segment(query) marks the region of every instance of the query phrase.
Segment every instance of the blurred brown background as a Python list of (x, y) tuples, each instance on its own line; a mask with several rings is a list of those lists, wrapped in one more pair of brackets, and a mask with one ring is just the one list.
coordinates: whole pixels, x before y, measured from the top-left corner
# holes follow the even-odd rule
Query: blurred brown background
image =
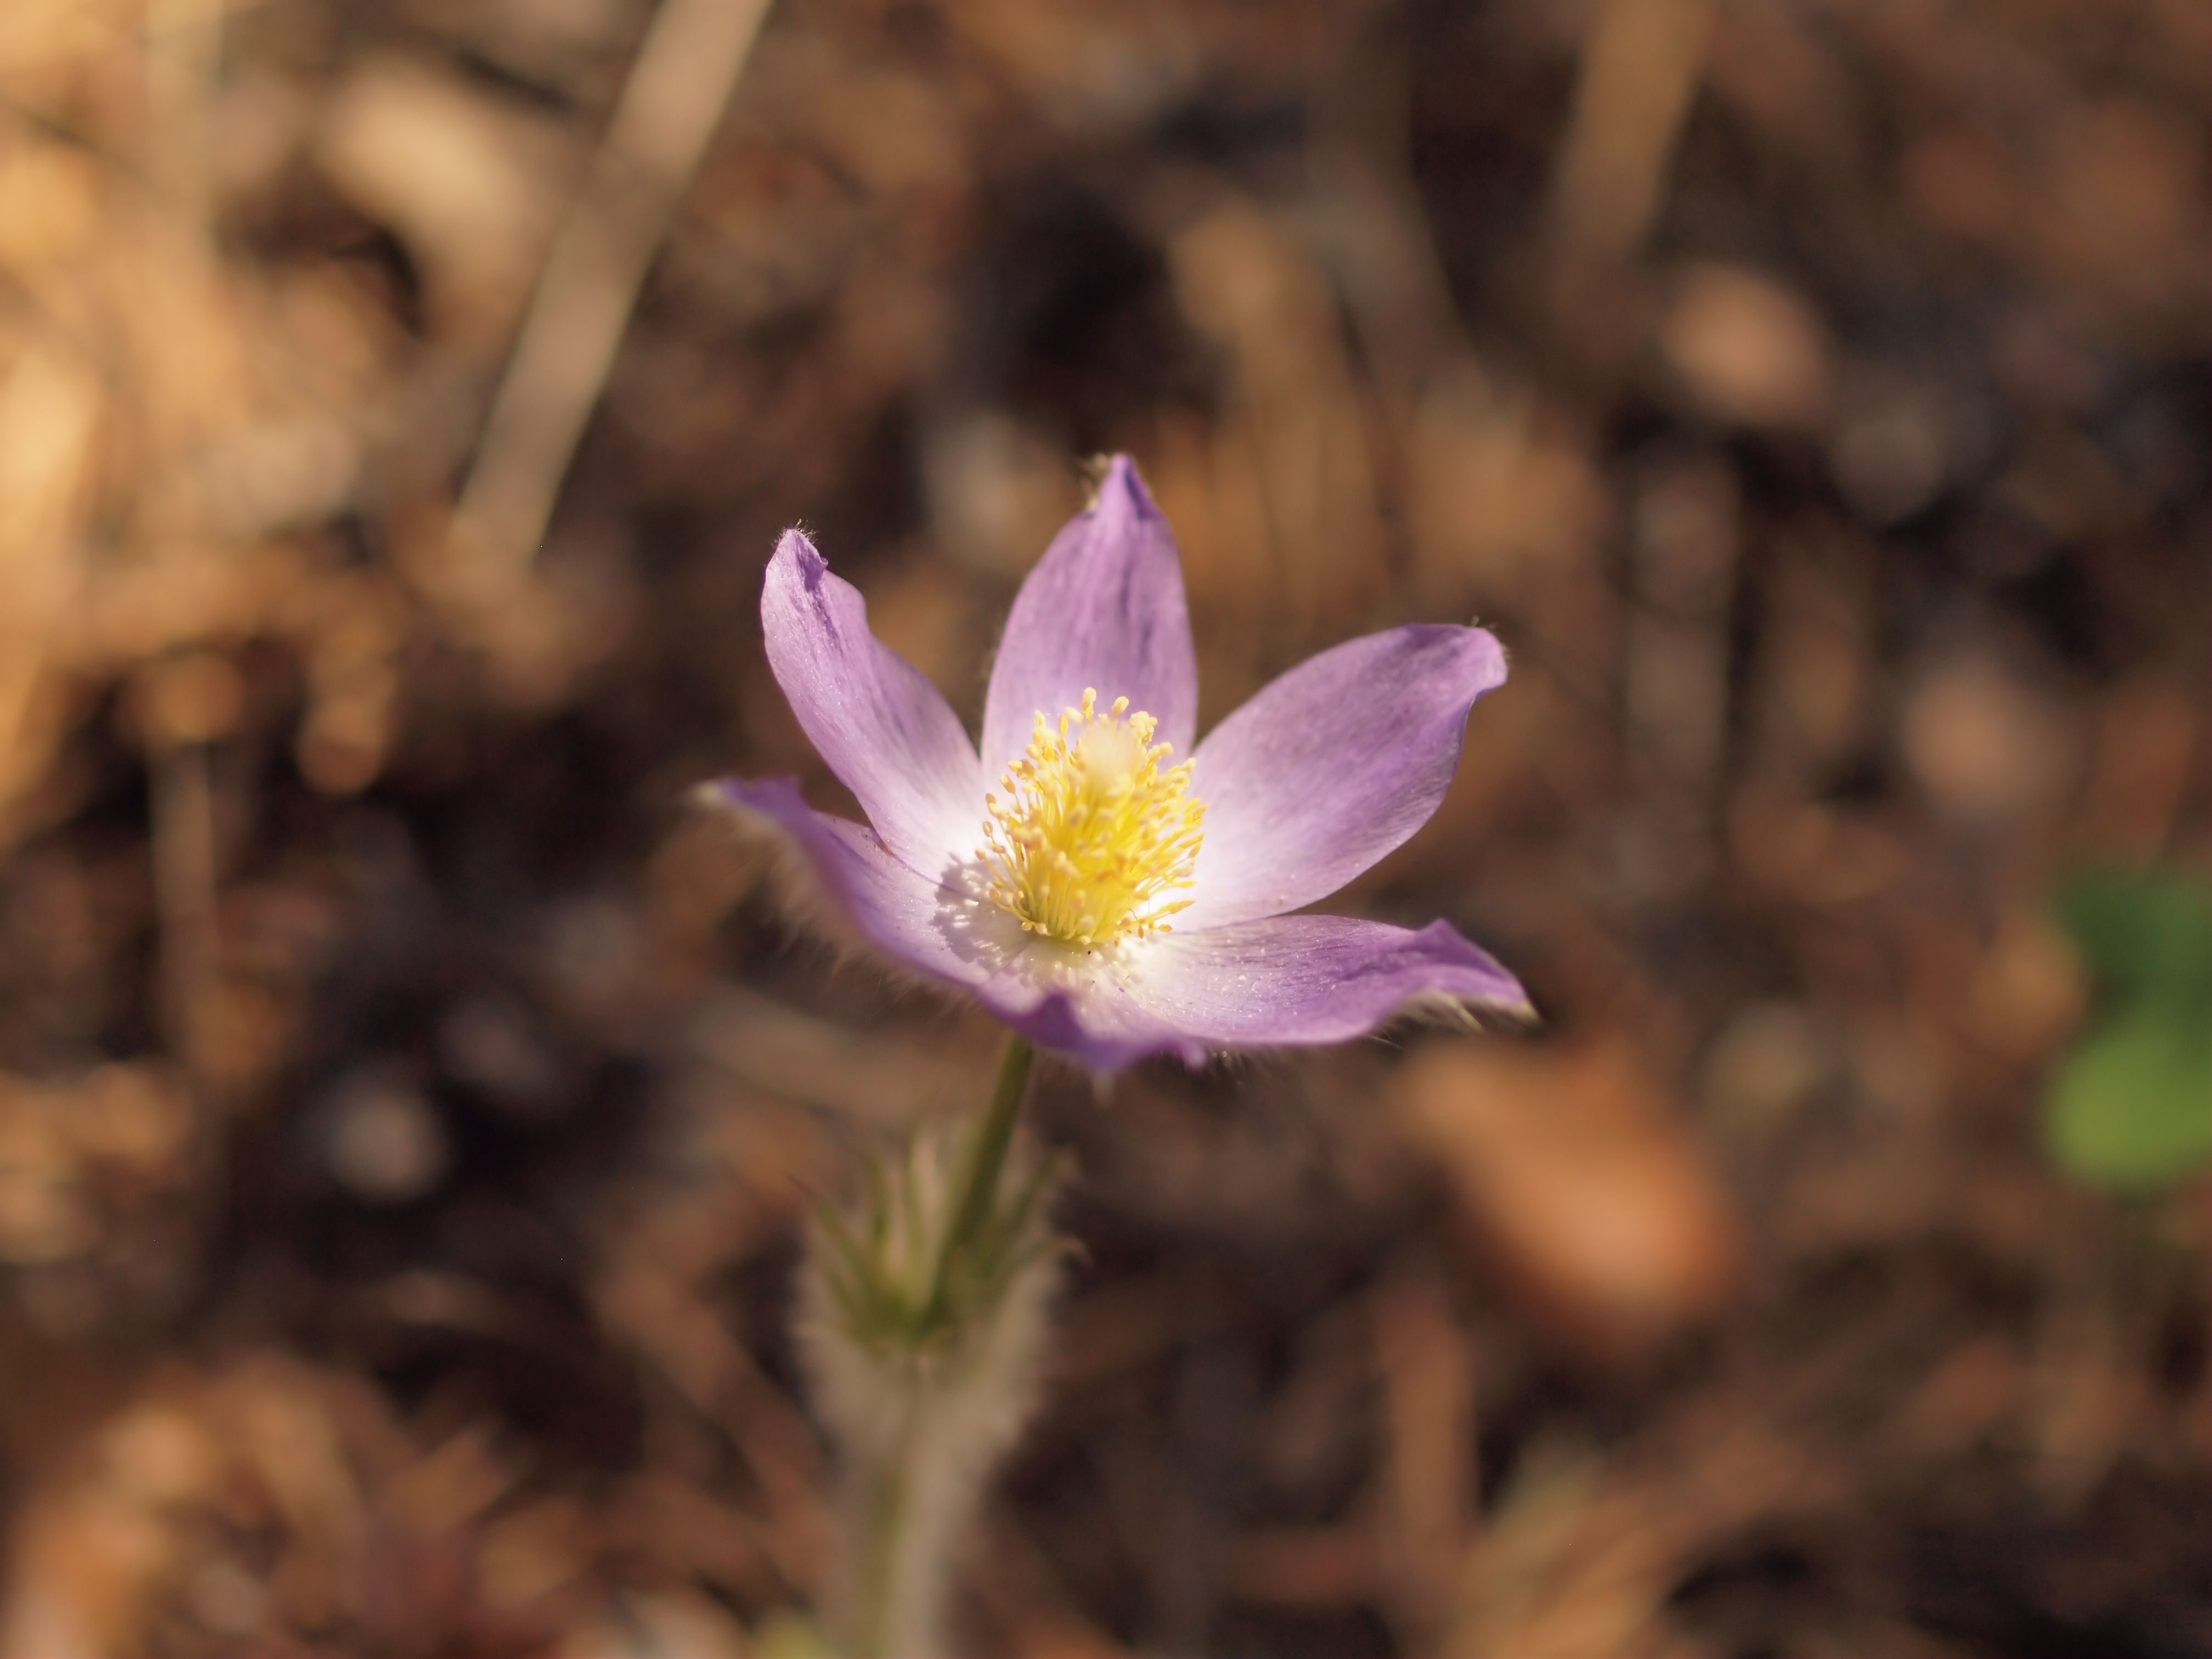
[(1536, 1036), (1398, 1040), (1039, 1089), (1033, 1122), (1080, 1159), (1060, 1219), (1080, 1243), (1049, 1400), (994, 1499), (962, 1605), (977, 1653), (2173, 1655), (2212, 1648), (2204, 1182), (2119, 1200), (2062, 1179), (2040, 1150), (2041, 1081), (2083, 1015), (2083, 973), (2048, 915), (2053, 882), (2079, 863), (2202, 865), (2207, 852), (2207, 14), (2195, 0), (6, 0), (0, 28), (0, 1644), (9, 1653), (711, 1653), (788, 1644), (823, 1559), (825, 1462), (781, 1327), (805, 1190), (839, 1190), (870, 1138), (982, 1089), (995, 1037), (979, 1016), (896, 995), (799, 934), (686, 789), (716, 773), (798, 771), (817, 805), (851, 807), (799, 736), (760, 653), (757, 594), (775, 533), (803, 519), (893, 641), (974, 719), (997, 622), (1100, 451), (1133, 452), (1182, 539), (1209, 723), (1312, 649), (1401, 620), (1482, 618), (1513, 653), (1437, 820), (1329, 908), (1459, 925), (1524, 974), (1547, 1017)]

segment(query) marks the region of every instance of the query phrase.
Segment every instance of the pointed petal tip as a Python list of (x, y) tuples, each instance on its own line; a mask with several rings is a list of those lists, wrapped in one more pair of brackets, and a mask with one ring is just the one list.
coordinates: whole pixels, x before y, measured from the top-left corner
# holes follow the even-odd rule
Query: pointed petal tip
[(1440, 991), (1425, 991), (1407, 997), (1376, 1026), (1378, 1030), (1401, 1021), (1448, 1027), (1471, 1031), (1490, 1027), (1529, 1031), (1542, 1024), (1540, 1015), (1524, 994), (1516, 996), (1478, 996)]
[(1103, 702), (1121, 695), (1158, 720), (1160, 738), (1182, 755), (1192, 751), (1197, 708), (1197, 673), (1179, 556), (1170, 528), (1141, 482), (1128, 455), (1109, 457), (1089, 506), (1063, 527), (1021, 586), (1007, 620), (987, 693), (981, 748), (985, 773), (994, 779), (1027, 746), (1035, 714), (1079, 706), (1085, 687), (1096, 689)]
[(1133, 458), (1119, 451), (1109, 457), (1106, 471), (1100, 482), (1097, 495), (1097, 508), (1128, 513), (1139, 517), (1158, 520), (1164, 519), (1139, 473)]
[(1449, 923), (1441, 920), (1419, 931), (1419, 936), (1437, 942), (1443, 951), (1492, 982), (1480, 991), (1434, 989), (1418, 993), (1401, 1004), (1391, 1018), (1455, 1026), (1469, 1030), (1489, 1028), (1531, 1031), (1543, 1024), (1542, 1018), (1518, 979), (1480, 947), (1474, 945)]
[(1399, 631), (1409, 638), (1425, 641), (1439, 650), (1450, 665), (1446, 681), (1465, 693), (1468, 705), (1503, 684), (1508, 677), (1508, 661), (1504, 647), (1494, 633), (1480, 626), (1419, 623), (1406, 624)]
[(794, 526), (783, 532), (778, 539), (770, 561), (771, 571), (780, 567), (796, 572), (811, 587), (828, 568), (826, 560), (803, 529)]
[(1480, 688), (1475, 694), (1478, 697), (1504, 684), (1509, 675), (1508, 655), (1501, 641), (1489, 629), (1477, 626), (1469, 626), (1466, 630), (1474, 639), (1477, 652), (1483, 661)]

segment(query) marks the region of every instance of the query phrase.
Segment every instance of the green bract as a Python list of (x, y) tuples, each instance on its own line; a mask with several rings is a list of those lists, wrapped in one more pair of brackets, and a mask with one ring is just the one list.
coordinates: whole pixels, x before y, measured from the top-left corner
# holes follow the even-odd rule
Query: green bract
[(826, 1201), (817, 1206), (816, 1218), (823, 1247), (817, 1259), (844, 1332), (860, 1346), (887, 1358), (896, 1354), (922, 1358), (958, 1340), (963, 1333), (991, 1313), (1024, 1270), (1055, 1249), (1041, 1225), (1041, 1200), (1058, 1174), (1058, 1163), (1049, 1160), (1000, 1190), (967, 1240), (947, 1258), (946, 1233), (956, 1222), (946, 1173), (931, 1167), (933, 1146), (920, 1141), (889, 1171), (878, 1158), (867, 1159), (868, 1194), (857, 1217), (848, 1218)]

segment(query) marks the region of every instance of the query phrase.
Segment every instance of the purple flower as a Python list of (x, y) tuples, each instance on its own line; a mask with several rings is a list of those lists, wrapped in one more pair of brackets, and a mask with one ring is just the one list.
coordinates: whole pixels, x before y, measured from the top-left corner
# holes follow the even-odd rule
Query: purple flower
[(919, 672), (871, 635), (862, 600), (798, 530), (785, 533), (767, 570), (762, 615), (769, 660), (802, 727), (866, 811), (872, 829), (809, 809), (793, 779), (720, 781), (715, 797), (788, 842), (860, 934), (897, 962), (969, 991), (1021, 1035), (1105, 1072), (1159, 1052), (1199, 1065), (1212, 1049), (1342, 1042), (1415, 1007), (1526, 1011), (1526, 995), (1512, 975), (1441, 920), (1418, 932), (1352, 917), (1285, 914), (1330, 894), (1401, 843), (1435, 811), (1455, 772), (1469, 707), (1506, 675), (1499, 644), (1482, 629), (1414, 623), (1349, 641), (1312, 658), (1262, 690), (1194, 748), (1197, 676), (1177, 551), (1169, 528), (1127, 458), (1115, 459), (1094, 505), (1059, 534), (1017, 597), (988, 689), (980, 754), (943, 698)]

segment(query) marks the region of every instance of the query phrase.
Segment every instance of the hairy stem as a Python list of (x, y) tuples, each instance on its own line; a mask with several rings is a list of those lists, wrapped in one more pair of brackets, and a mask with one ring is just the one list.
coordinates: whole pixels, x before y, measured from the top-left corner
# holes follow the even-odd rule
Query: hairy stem
[[(991, 1099), (960, 1152), (925, 1304), (900, 1352), (858, 1356), (862, 1370), (896, 1395), (883, 1436), (863, 1432), (848, 1447), (847, 1650), (857, 1659), (942, 1654), (942, 1613), (957, 1539), (971, 1517), (991, 1463), (1026, 1409), (1026, 1395), (1036, 1372), (1044, 1280), (1029, 1269), (1030, 1291), (1005, 1285), (980, 1309), (956, 1292), (963, 1257), (979, 1248), (1000, 1209), (999, 1193), (1034, 1059), (1032, 1045), (1011, 1037)], [(916, 1215), (909, 1161), (908, 1218)]]
[[(910, 1587), (903, 1592), (898, 1582), (903, 1555), (901, 1535), (908, 1519), (907, 1465), (911, 1456), (910, 1446), (905, 1444), (872, 1472), (858, 1519), (860, 1535), (854, 1547), (855, 1553), (851, 1647), (853, 1659), (889, 1659), (903, 1650), (893, 1638), (902, 1605), (910, 1598)], [(921, 1650), (908, 1631), (906, 1645)]]

